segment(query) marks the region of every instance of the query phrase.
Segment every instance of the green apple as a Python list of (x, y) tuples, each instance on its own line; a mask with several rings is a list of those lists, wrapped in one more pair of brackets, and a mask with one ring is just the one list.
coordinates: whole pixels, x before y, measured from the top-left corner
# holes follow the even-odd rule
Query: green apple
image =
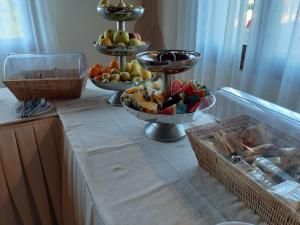
[(112, 76), (108, 73), (103, 73), (102, 75), (102, 79), (105, 80), (110, 80), (110, 76)]
[(109, 5), (109, 0), (102, 0), (99, 2), (99, 6), (102, 7), (108, 7)]
[(114, 41), (116, 43), (123, 43), (125, 44), (129, 42), (129, 34), (125, 31), (116, 31), (114, 34), (113, 42)]
[(131, 70), (131, 63), (127, 62), (126, 62), (125, 66), (125, 70), (126, 72), (130, 72)]
[(111, 40), (107, 38), (102, 38), (104, 39), (101, 39), (99, 43), (100, 45), (111, 46), (112, 44)]
[(124, 81), (130, 81), (131, 79), (131, 77), (129, 73), (127, 72), (122, 72), (121, 71), (120, 76), (123, 82)]
[(111, 40), (112, 41), (114, 37), (115, 30), (113, 29), (107, 29), (104, 33), (104, 38), (107, 38)]
[(119, 0), (118, 4), (117, 2), (117, 7), (121, 8), (125, 8), (126, 6), (126, 4), (122, 1), (124, 0)]
[(140, 40), (136, 38), (132, 38), (131, 40), (130, 38), (130, 46), (137, 46), (141, 45), (141, 41)]
[(133, 77), (132, 82), (138, 83), (142, 81), (143, 81), (142, 77), (138, 76), (134, 76), (136, 77)]
[(117, 81), (117, 83), (120, 79), (120, 74), (114, 73), (116, 74), (111, 74), (111, 77), (110, 77), (112, 81)]
[(141, 76), (141, 72), (140, 68), (135, 68), (137, 69), (132, 70), (131, 75), (131, 77), (139, 76), (140, 77)]
[(130, 72), (132, 75), (133, 71), (140, 71), (141, 67), (138, 63), (135, 63), (131, 62)]
[(141, 70), (141, 75), (144, 80), (148, 80), (151, 79), (152, 75), (151, 72), (144, 69)]
[(116, 68), (114, 68), (111, 70), (111, 74), (120, 74), (120, 70)]

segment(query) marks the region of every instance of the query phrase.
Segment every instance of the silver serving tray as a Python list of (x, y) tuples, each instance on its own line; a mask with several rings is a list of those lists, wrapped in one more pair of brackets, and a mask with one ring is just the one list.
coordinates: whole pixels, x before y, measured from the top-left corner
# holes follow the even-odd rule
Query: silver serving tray
[(118, 46), (109, 46), (94, 44), (95, 47), (100, 53), (112, 56), (129, 56), (137, 53), (140, 52), (146, 51), (149, 48), (150, 44), (149, 42), (145, 42), (145, 44), (144, 45), (134, 46), (128, 46), (124, 47)]
[(108, 90), (123, 91), (125, 91), (127, 89), (137, 85), (137, 83), (131, 82), (122, 82), (122, 81), (115, 83), (112, 82), (104, 83), (102, 81), (96, 80), (92, 78), (90, 78), (90, 79), (94, 85), (100, 88)]
[(97, 9), (98, 13), (104, 17), (106, 19), (114, 21), (132, 21), (137, 19), (141, 17), (144, 13), (144, 8), (139, 6), (137, 7), (127, 7), (123, 8), (111, 6), (107, 7), (97, 7)]
[(140, 53), (136, 55), (137, 60), (139, 61), (140, 65), (150, 71), (159, 73), (168, 74), (176, 74), (184, 72), (190, 70), (194, 66), (195, 66), (202, 56), (201, 54), (196, 52), (183, 50), (158, 50), (156, 51), (149, 51)]
[(178, 114), (173, 115), (155, 114), (147, 113), (136, 110), (131, 108), (125, 104), (124, 97), (124, 92), (121, 97), (121, 102), (125, 109), (130, 113), (139, 119), (142, 120), (154, 123), (178, 124), (179, 124), (192, 122), (199, 119), (202, 115), (212, 107), (213, 107), (216, 101), (216, 97), (212, 94), (211, 95), (207, 97), (209, 103), (208, 107), (205, 108), (200, 110), (198, 106), (198, 108), (194, 113)]

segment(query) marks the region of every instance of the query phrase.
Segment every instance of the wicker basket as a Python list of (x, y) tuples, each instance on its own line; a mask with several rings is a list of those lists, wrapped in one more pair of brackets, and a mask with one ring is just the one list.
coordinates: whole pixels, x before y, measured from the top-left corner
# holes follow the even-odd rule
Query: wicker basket
[(219, 130), (237, 125), (238, 124), (246, 122), (256, 122), (247, 116), (243, 116), (220, 123), (215, 123), (203, 126), (187, 129), (186, 132), (193, 149), (197, 158), (199, 165), (209, 172), (211, 175), (215, 176), (217, 180), (226, 186), (228, 190), (234, 194), (245, 203), (246, 207), (251, 209), (270, 225), (300, 225), (300, 218), (299, 209), (297, 212), (283, 201), (268, 191), (261, 185), (252, 179), (250, 177), (247, 173), (239, 169), (225, 157), (215, 150), (209, 147), (203, 142), (203, 138)]
[(22, 101), (42, 97), (49, 99), (58, 99), (73, 98), (77, 98), (81, 96), (81, 92), (85, 85), (86, 81), (86, 77), (81, 77), (76, 70), (41, 70), (37, 71), (28, 71), (11, 76), (9, 79), (3, 81), (3, 82), (15, 96), (17, 99)]

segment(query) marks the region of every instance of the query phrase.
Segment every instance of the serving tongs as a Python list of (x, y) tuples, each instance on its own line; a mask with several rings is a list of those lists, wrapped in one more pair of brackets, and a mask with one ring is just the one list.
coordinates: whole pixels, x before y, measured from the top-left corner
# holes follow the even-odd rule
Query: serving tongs
[(47, 102), (45, 98), (38, 98), (40, 99), (36, 99), (24, 101), (23, 107), (20, 116), (21, 114), (21, 118), (28, 118), (32, 116), (36, 111), (41, 110), (47, 105)]

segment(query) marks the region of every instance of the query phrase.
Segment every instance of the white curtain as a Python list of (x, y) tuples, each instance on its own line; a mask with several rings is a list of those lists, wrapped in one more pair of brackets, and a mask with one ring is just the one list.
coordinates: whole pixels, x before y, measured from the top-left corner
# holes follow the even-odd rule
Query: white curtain
[(49, 11), (49, 1), (45, 0), (0, 0), (0, 72), (0, 81), (2, 77), (3, 64), (5, 57), (10, 53), (22, 53), (55, 51), (58, 49), (56, 32), (52, 23), (52, 18)]
[[(254, 6), (252, 12), (252, 19), (249, 27), (246, 27), (246, 16), (249, 11), (249, 0), (192, 0), (186, 1), (182, 0), (178, 0), (178, 28), (177, 47), (186, 49), (195, 50), (203, 54), (203, 58), (190, 75), (206, 84), (214, 90), (223, 86), (230, 86), (262, 98), (271, 101), (300, 113), (300, 0), (254, 0)], [(247, 44), (247, 49), (245, 57), (243, 69), (240, 69), (241, 56), (243, 44)]]

